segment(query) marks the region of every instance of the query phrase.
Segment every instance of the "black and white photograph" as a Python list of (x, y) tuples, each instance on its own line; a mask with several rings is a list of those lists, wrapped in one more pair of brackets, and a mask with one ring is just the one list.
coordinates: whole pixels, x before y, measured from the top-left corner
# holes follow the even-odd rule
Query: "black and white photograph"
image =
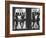
[(29, 36), (40, 35), (44, 35), (45, 33), (45, 13), (44, 9), (45, 11), (44, 3), (40, 3), (32, 2), (24, 2), (20, 1), (22, 2), (18, 1), (7, 1), (6, 4), (5, 9), (6, 7), (5, 13), (6, 11), (5, 16), (6, 17), (5, 20), (6, 18), (5, 23), (6, 23), (5, 28), (5, 36), (8, 37), (14, 37), (25, 36)]
[(13, 30), (20, 30), (27, 29), (26, 24), (26, 9), (22, 8), (19, 8), (13, 7)]
[(42, 6), (37, 6), (33, 5), (35, 6), (29, 5), (21, 5), (15, 4), (11, 4), (10, 7), (10, 33), (12, 34), (16, 34), (27, 33), (28, 30), (28, 33), (33, 33), (42, 32), (42, 14), (43, 16), (42, 10)]
[(13, 7), (13, 31), (20, 30), (39, 30), (40, 24), (39, 26), (40, 18), (40, 9), (38, 8), (29, 8), (17, 7)]
[(35, 9), (31, 9), (31, 25), (32, 29), (37, 30), (35, 29), (39, 30), (40, 28), (40, 9), (38, 8), (33, 8)]
[(5, 37), (16, 37), (29, 36), (41, 35), (45, 35), (45, 4), (43, 3), (34, 2), (30, 2), (26, 1), (28, 2), (22, 1), (5, 1)]

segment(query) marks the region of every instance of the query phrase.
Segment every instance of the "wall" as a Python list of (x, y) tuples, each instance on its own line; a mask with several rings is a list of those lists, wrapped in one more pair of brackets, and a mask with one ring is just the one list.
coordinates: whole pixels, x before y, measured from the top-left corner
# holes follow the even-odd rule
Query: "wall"
[[(4, 36), (5, 36), (5, 0), (0, 0), (0, 38), (5, 38)], [(24, 36), (24, 37), (16, 37), (16, 38), (46, 38), (46, 35), (40, 35), (40, 36)], [(16, 0), (16, 1), (28, 1), (28, 2), (42, 2), (42, 3), (46, 3), (45, 0)], [(45, 16), (46, 16), (46, 13), (45, 13)], [(13, 38), (12, 36), (11, 38)], [(46, 20), (45, 20), (46, 23)], [(15, 1), (15, 0), (14, 0)], [(46, 6), (46, 5), (45, 5)], [(46, 12), (46, 11), (45, 11)], [(46, 18), (45, 19), (46, 19)], [(46, 25), (46, 24), (45, 25)], [(46, 27), (46, 26), (45, 26)], [(45, 29), (46, 29), (46, 28)], [(46, 33), (45, 33), (46, 34)], [(10, 37), (9, 37), (10, 38)], [(15, 38), (15, 37), (14, 38)]]

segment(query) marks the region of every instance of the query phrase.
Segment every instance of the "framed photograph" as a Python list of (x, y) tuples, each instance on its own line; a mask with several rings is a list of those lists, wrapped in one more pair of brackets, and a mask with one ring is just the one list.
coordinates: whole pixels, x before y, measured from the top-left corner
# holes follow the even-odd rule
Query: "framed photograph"
[(6, 30), (5, 35), (7, 37), (15, 37), (22, 36), (26, 36), (39, 35), (44, 35), (45, 33), (45, 8), (44, 10), (45, 6), (44, 8), (44, 3), (40, 3), (30, 2), (25, 2), (11, 1), (6, 1), (5, 6), (5, 13), (6, 11), (5, 15), (6, 19), (5, 32)]

